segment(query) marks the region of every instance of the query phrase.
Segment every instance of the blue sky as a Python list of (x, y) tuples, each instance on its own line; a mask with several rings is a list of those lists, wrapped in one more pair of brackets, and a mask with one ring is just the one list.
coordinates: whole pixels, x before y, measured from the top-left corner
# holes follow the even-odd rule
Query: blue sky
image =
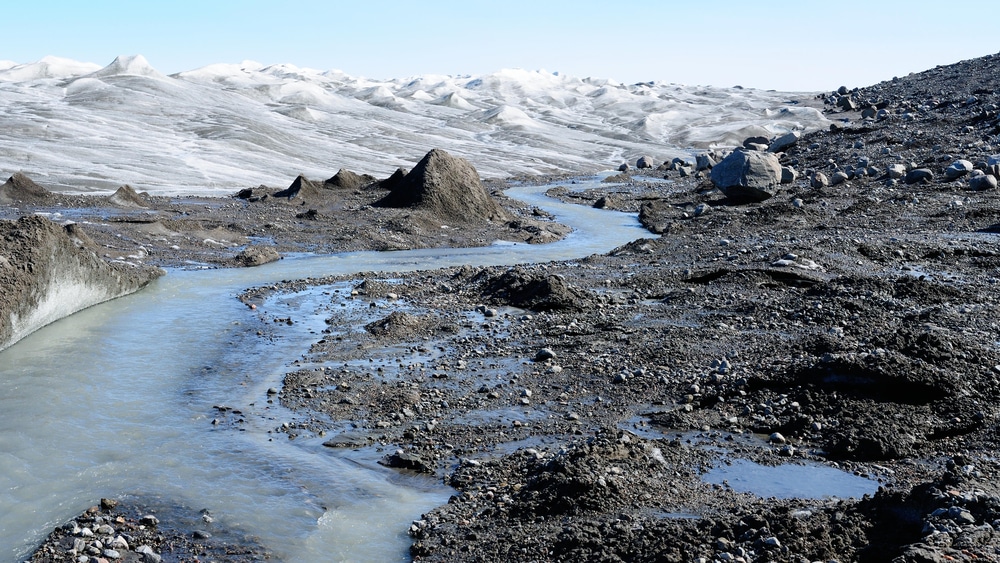
[(459, 1), (354, 0), (216, 1), (38, 1), (9, 3), (3, 10), (4, 39), (0, 45), (0, 58), (26, 64), (50, 55), (106, 65), (118, 55), (142, 54), (156, 69), (168, 74), (216, 63), (236, 63), (248, 59), (266, 64), (287, 63), (323, 70), (338, 69), (357, 77), (400, 78), (423, 74), (483, 74), (506, 68), (542, 69), (580, 77), (610, 78), (628, 83), (655, 80), (696, 85), (734, 86), (807, 91), (861, 86), (1000, 50), (987, 22), (995, 10), (993, 1), (975, 0), (952, 5), (921, 1), (806, 1), (784, 3), (720, 0), (711, 2), (551, 0)]

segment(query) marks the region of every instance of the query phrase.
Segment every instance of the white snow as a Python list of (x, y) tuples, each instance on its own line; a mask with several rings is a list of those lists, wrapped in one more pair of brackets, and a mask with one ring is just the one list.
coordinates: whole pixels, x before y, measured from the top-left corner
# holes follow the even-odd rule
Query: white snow
[(315, 179), (327, 179), (340, 168), (386, 176), (400, 166), (411, 167), (431, 148), (441, 148), (471, 161), (483, 176), (599, 171), (646, 154), (660, 161), (685, 156), (707, 147), (737, 145), (749, 134), (779, 135), (790, 130), (810, 131), (830, 124), (811, 104), (814, 95), (755, 90), (688, 86), (658, 82), (627, 85), (604, 79), (570, 77), (541, 71), (505, 70), (482, 76), (431, 75), (388, 80), (353, 77), (336, 70), (320, 71), (287, 64), (264, 66), (249, 60), (238, 64), (217, 64), (168, 76), (156, 71), (142, 56), (122, 56), (105, 67), (52, 57), (30, 64), (0, 63), (0, 112), (4, 133), (0, 138), (0, 179), (20, 170), (48, 188), (61, 191), (110, 193), (123, 183), (154, 194), (223, 194), (262, 184), (283, 188), (300, 173)]

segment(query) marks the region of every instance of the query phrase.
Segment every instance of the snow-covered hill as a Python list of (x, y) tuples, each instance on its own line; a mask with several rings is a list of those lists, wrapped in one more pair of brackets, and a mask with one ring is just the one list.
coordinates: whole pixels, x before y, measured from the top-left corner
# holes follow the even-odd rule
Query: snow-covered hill
[(433, 147), (470, 159), (483, 176), (499, 177), (526, 173), (583, 172), (611, 168), (645, 154), (660, 160), (691, 154), (692, 149), (739, 144), (746, 136), (825, 127), (828, 123), (818, 110), (800, 103), (814, 96), (755, 90), (694, 87), (659, 82), (627, 85), (607, 80), (574, 78), (549, 73), (509, 70), (482, 76), (428, 76), (380, 81), (286, 65), (220, 64), (169, 76), (156, 71), (142, 56), (120, 57), (106, 67), (51, 57), (27, 65), (0, 60), (0, 175), (23, 172), (52, 190), (110, 192), (126, 182), (137, 189), (162, 194), (219, 194), (261, 184), (282, 186), (299, 174), (323, 180), (341, 168), (381, 175), (412, 165)]

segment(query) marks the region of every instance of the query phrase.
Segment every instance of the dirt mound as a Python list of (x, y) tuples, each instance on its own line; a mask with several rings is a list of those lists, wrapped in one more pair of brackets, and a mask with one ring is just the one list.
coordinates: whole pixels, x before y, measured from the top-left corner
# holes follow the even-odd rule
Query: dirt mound
[(120, 207), (131, 208), (149, 208), (148, 202), (130, 186), (126, 184), (120, 187), (113, 195), (109, 197), (109, 202), (113, 205)]
[(14, 173), (0, 188), (0, 202), (21, 202), (40, 203), (51, 198), (52, 194), (43, 187), (37, 184), (25, 175), (21, 173)]
[(314, 200), (321, 197), (320, 188), (313, 182), (300, 174), (286, 189), (274, 193), (272, 197), (286, 199), (290, 201), (294, 199), (309, 200)]
[(0, 221), (0, 287), (4, 288), (0, 304), (0, 349), (6, 348), (41, 327), (92, 305), (137, 291), (164, 272), (156, 268), (106, 262), (85, 247), (89, 240), (82, 237), (78, 227), (65, 228), (39, 216), (27, 216), (15, 221)]
[(519, 268), (514, 268), (497, 277), (486, 279), (483, 295), (503, 302), (508, 305), (536, 311), (569, 310), (583, 310), (591, 303), (592, 297), (587, 291), (571, 286), (562, 276), (531, 274)]
[(377, 180), (369, 175), (360, 175), (346, 169), (341, 168), (335, 175), (324, 182), (324, 187), (328, 189), (334, 189), (338, 188), (349, 189), (357, 189), (373, 183)]
[(423, 324), (421, 318), (402, 312), (396, 311), (384, 318), (365, 325), (365, 330), (376, 336), (404, 336), (411, 333)]
[(398, 168), (395, 172), (387, 178), (377, 182), (377, 186), (381, 189), (392, 191), (398, 188), (402, 183), (409, 171), (403, 168)]
[(490, 196), (483, 185), (475, 168), (466, 160), (452, 156), (440, 149), (434, 149), (427, 154), (409, 174), (382, 199), (377, 202), (376, 206), (400, 208), (410, 207), (426, 210), (440, 218), (455, 222), (486, 221), (499, 221), (508, 219), (506, 212)]

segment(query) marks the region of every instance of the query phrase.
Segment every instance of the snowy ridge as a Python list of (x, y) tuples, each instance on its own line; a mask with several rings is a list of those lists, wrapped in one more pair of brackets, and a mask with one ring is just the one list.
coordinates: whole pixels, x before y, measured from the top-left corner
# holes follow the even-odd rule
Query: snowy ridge
[(299, 174), (325, 180), (340, 168), (379, 175), (413, 165), (432, 147), (469, 159), (484, 177), (593, 171), (610, 168), (645, 154), (662, 161), (713, 146), (733, 146), (748, 136), (817, 129), (830, 124), (811, 103), (812, 95), (733, 88), (693, 87), (658, 82), (627, 85), (600, 79), (582, 79), (538, 71), (506, 70), (484, 76), (427, 76), (381, 81), (285, 65), (263, 66), (250, 60), (239, 64), (217, 64), (169, 76), (159, 73), (142, 56), (120, 57), (106, 67), (51, 57), (30, 64), (0, 63), (0, 116), (5, 134), (0, 137), (0, 175), (22, 171), (48, 188), (65, 191), (110, 193), (124, 183), (155, 194), (221, 194), (256, 185), (284, 186)]

